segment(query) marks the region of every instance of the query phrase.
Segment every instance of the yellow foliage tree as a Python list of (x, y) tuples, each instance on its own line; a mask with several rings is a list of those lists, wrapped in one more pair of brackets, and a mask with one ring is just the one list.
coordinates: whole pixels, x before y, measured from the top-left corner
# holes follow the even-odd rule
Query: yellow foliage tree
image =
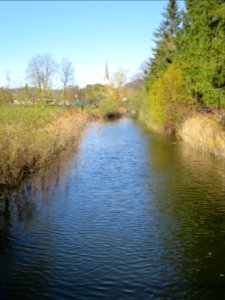
[(105, 86), (105, 98), (108, 100), (118, 100), (119, 96), (118, 91), (114, 86), (115, 85), (109, 84), (111, 85)]
[(153, 82), (149, 95), (147, 96), (146, 103), (152, 120), (156, 121), (160, 123), (164, 123), (170, 120), (177, 121), (180, 119), (182, 110), (190, 104), (192, 100), (184, 77), (180, 71), (177, 67), (175, 63), (172, 63), (167, 69), (165, 73), (161, 75)]

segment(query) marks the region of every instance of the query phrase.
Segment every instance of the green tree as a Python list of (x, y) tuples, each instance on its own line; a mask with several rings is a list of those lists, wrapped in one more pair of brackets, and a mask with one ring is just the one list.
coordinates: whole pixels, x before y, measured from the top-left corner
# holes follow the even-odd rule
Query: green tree
[(105, 88), (102, 84), (94, 84), (92, 85), (88, 85), (84, 88), (80, 90), (79, 94), (79, 98), (87, 105), (98, 105), (99, 101), (100, 101), (104, 98)]
[(179, 29), (179, 26), (181, 22), (181, 17), (178, 8), (176, 0), (169, 0), (166, 10), (162, 14), (164, 18), (158, 29), (154, 34), (155, 38), (156, 47), (152, 49), (153, 51), (153, 56), (150, 60), (149, 66), (146, 71), (146, 78), (147, 88), (149, 88), (149, 84), (153, 82), (157, 75), (164, 72), (169, 64), (172, 62), (177, 51), (176, 35)]
[(195, 96), (198, 101), (210, 105), (225, 106), (225, 57), (224, 53), (225, 45), (225, 5), (224, 0), (218, 0), (196, 1), (186, 0), (186, 10), (183, 15), (183, 25), (177, 40), (180, 46), (180, 52), (178, 56), (178, 60), (181, 68), (188, 79), (194, 96)]

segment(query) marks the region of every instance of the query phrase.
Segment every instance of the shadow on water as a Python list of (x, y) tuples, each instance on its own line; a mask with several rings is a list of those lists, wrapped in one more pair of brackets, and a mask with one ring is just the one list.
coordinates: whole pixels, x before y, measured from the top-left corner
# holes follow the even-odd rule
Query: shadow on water
[[(156, 231), (158, 236), (159, 246), (159, 258), (164, 266), (164, 271), (171, 286), (174, 286), (174, 297), (176, 297), (178, 280), (182, 283), (184, 296), (188, 296), (192, 299), (210, 299), (214, 298), (221, 299), (225, 296), (225, 263), (223, 258), (225, 251), (225, 162), (217, 159), (209, 154), (196, 151), (182, 142), (177, 142), (169, 138), (157, 136), (152, 133), (149, 145), (149, 159), (153, 175), (150, 184), (152, 188), (152, 198), (150, 202), (150, 212), (154, 211), (156, 215), (155, 220)], [(171, 261), (173, 261), (172, 267), (176, 270), (171, 271)]]
[(1, 197), (0, 204), (0, 299), (150, 299), (223, 299), (225, 294), (225, 265), (224, 261), (225, 245), (225, 164), (208, 155), (195, 151), (170, 137), (166, 137), (147, 132), (128, 119), (123, 119), (115, 122), (103, 123), (92, 123), (84, 134), (78, 149), (71, 149), (61, 155), (58, 160), (28, 179), (21, 187)]

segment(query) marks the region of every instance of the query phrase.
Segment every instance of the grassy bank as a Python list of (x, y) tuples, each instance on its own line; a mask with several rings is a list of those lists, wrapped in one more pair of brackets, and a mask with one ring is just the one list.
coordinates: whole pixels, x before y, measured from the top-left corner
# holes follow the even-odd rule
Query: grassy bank
[(52, 107), (44, 106), (2, 106), (0, 109), (0, 187), (12, 186), (22, 181), (26, 174), (42, 166), (52, 159), (61, 151), (66, 148), (71, 141), (77, 141), (82, 127), (87, 123), (87, 114), (80, 111), (80, 109)]

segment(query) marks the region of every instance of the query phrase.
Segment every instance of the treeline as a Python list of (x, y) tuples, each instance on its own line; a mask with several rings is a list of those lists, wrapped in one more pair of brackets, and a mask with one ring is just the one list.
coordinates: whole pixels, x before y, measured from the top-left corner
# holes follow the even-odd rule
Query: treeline
[(186, 113), (191, 110), (202, 107), (206, 108), (217, 109), (225, 108), (225, 4), (224, 0), (213, 0), (201, 1), (185, 0), (185, 10), (180, 11), (177, 4), (176, 0), (169, 0), (166, 8), (163, 14), (163, 20), (154, 34), (155, 38), (155, 47), (153, 50), (153, 54), (145, 71), (145, 91), (139, 91), (144, 98), (142, 102), (135, 101), (137, 94), (133, 100), (133, 105), (138, 108), (142, 118), (162, 123), (181, 120)]
[[(65, 100), (74, 100), (74, 96), (76, 92), (77, 88), (74, 84), (74, 68), (71, 62), (67, 58), (63, 58), (61, 62), (57, 63), (48, 53), (43, 55), (37, 55), (31, 59), (27, 66), (26, 75), (26, 82), (27, 82), (24, 86), (13, 88), (11, 85), (11, 80), (8, 72), (6, 76), (7, 82), (5, 86), (0, 88), (0, 104), (25, 103), (48, 103), (53, 101), (53, 98), (56, 101)], [(62, 87), (62, 88), (57, 90), (53, 88), (53, 81), (57, 80)]]
[[(76, 105), (92, 107), (106, 106), (111, 108), (117, 106), (116, 104), (126, 99), (126, 94), (125, 83), (126, 79), (125, 72), (119, 69), (113, 76), (111, 81), (107, 85), (99, 84), (90, 84), (80, 89), (75, 83), (75, 71), (72, 63), (68, 59), (64, 58), (61, 63), (57, 63), (48, 53), (43, 55), (37, 55), (31, 59), (27, 67), (26, 74), (26, 79), (27, 83), (24, 86), (12, 88), (9, 74), (7, 74), (7, 84), (3, 87), (0, 88), (0, 105), (4, 104), (43, 104), (70, 105)], [(55, 83), (57, 83), (58, 88), (54, 88)]]

